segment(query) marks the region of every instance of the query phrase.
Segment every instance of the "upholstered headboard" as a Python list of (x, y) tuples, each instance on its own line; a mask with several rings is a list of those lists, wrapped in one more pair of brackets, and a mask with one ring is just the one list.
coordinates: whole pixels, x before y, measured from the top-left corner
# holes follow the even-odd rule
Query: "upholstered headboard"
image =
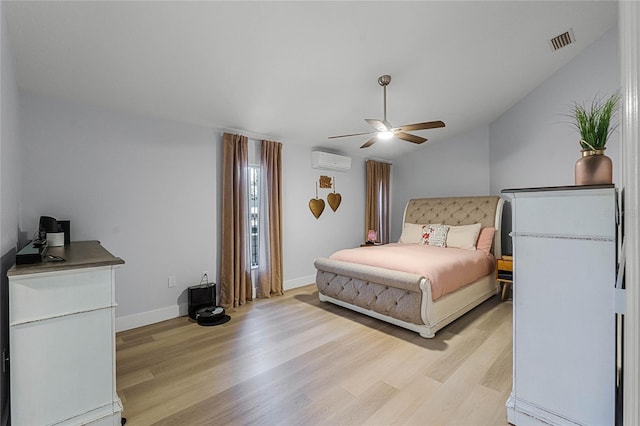
[(499, 196), (477, 196), (475, 197), (418, 198), (409, 200), (405, 209), (403, 223), (413, 223), (418, 224), (439, 223), (453, 226), (480, 223), (485, 227), (496, 227), (493, 250), (496, 257), (501, 257), (501, 236), (500, 231), (501, 227), (502, 209), (504, 201)]

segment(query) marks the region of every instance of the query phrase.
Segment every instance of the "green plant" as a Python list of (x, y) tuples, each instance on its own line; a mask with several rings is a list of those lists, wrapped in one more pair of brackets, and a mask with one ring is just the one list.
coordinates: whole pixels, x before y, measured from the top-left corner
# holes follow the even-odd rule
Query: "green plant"
[(604, 149), (610, 135), (617, 127), (618, 123), (612, 124), (611, 122), (617, 112), (620, 102), (620, 95), (616, 92), (604, 101), (600, 98), (596, 96), (589, 107), (584, 104), (574, 103), (571, 116), (573, 119), (573, 123), (578, 130), (581, 136), (580, 144), (583, 150), (600, 150)]

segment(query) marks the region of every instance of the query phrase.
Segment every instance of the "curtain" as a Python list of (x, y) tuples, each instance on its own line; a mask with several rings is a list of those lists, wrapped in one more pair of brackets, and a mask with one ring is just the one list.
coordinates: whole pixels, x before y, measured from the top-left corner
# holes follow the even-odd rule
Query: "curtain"
[(222, 190), (222, 224), (220, 290), (220, 303), (224, 308), (236, 307), (252, 300), (252, 288), (248, 244), (247, 216), (248, 202), (248, 137), (225, 133), (223, 137)]
[(272, 296), (284, 294), (283, 287), (282, 231), (282, 144), (278, 142), (262, 140), (261, 145), (261, 160), (260, 165), (261, 169), (260, 212), (260, 249), (258, 275), (257, 298), (268, 298)]
[(390, 178), (391, 164), (371, 160), (366, 161), (366, 193), (365, 216), (365, 241), (368, 230), (373, 230), (377, 232), (378, 241), (385, 243), (389, 243), (389, 206)]

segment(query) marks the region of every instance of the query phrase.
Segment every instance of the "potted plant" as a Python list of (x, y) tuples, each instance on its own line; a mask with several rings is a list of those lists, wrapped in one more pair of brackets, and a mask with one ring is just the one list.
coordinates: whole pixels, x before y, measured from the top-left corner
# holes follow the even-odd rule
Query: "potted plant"
[(575, 185), (612, 184), (612, 160), (604, 154), (609, 137), (617, 127), (617, 123), (612, 123), (620, 103), (620, 96), (617, 92), (605, 100), (596, 96), (589, 106), (584, 104), (574, 103), (570, 116), (581, 137), (580, 143), (582, 156), (575, 164)]

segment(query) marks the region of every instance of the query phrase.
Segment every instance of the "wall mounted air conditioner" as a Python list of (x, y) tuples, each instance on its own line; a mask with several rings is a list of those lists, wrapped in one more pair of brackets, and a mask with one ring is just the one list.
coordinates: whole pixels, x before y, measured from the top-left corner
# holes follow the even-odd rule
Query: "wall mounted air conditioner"
[(312, 168), (317, 169), (331, 170), (344, 171), (350, 170), (351, 166), (351, 158), (349, 157), (335, 154), (318, 151), (312, 151), (311, 156), (311, 164)]

